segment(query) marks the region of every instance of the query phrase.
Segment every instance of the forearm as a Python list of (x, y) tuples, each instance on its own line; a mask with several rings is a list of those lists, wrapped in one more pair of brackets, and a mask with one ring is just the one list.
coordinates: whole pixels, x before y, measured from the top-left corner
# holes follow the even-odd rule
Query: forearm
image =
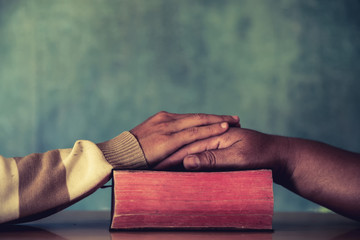
[(283, 144), (277, 146), (282, 166), (286, 166), (280, 172), (275, 173), (286, 177), (278, 177), (279, 183), (290, 190), (312, 201), (317, 203), (345, 216), (360, 220), (360, 154), (349, 152), (323, 143), (307, 140), (295, 138), (290, 138), (278, 137), (277, 141)]
[(0, 201), (2, 205), (0, 209), (0, 223), (12, 221), (18, 222), (23, 221), (29, 221), (49, 215), (58, 211), (70, 205), (87, 196), (96, 190), (110, 179), (112, 168), (129, 169), (142, 169), (147, 167), (146, 162), (141, 149), (136, 139), (129, 132), (125, 132), (111, 140), (98, 144), (88, 141), (77, 141), (71, 149), (62, 149), (52, 150), (45, 153), (38, 153), (19, 158), (5, 158), (0, 156)]
[[(99, 149), (93, 143), (86, 141), (77, 141), (72, 149), (62, 149), (52, 150), (45, 153), (35, 153), (24, 157), (1, 159), (2, 164), (10, 163), (13, 175), (11, 175), (7, 172), (3, 173), (2, 178), (11, 179), (12, 182), (3, 183), (7, 190), (2, 189), (0, 194), (1, 202), (5, 202), (9, 209), (2, 209), (1, 214), (1, 222), (14, 221), (27, 221), (48, 215), (56, 211), (69, 205), (80, 198), (87, 195), (100, 185), (108, 180), (111, 170), (111, 165), (107, 163)], [(91, 167), (95, 164), (96, 168)]]

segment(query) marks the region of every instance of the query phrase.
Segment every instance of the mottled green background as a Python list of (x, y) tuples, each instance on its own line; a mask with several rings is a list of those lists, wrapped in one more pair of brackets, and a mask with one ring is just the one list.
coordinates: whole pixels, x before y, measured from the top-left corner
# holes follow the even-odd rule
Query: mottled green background
[[(243, 126), (270, 133), (315, 139), (353, 151), (360, 151), (360, 80), (360, 1), (264, 0), (212, 0), (126, 0), (121, 1), (79, 0), (52, 1), (48, 0), (0, 0), (0, 154), (6, 156), (17, 156), (59, 148), (71, 147), (77, 139), (87, 139), (97, 142), (112, 138), (122, 131), (130, 129), (151, 115), (161, 110), (181, 113), (188, 112), (201, 112), (239, 115)], [(275, 211), (302, 210), (319, 210), (316, 206), (275, 185)], [(110, 189), (98, 191), (93, 195), (72, 207), (74, 209), (110, 209)]]

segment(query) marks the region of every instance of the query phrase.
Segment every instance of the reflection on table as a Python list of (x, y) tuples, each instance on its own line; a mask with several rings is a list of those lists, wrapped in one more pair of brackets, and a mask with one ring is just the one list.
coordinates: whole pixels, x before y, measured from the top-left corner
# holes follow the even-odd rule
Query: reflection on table
[(267, 240), (274, 239), (304, 239), (308, 240), (315, 239), (319, 240), (342, 239), (360, 239), (360, 223), (348, 219), (335, 214), (313, 213), (275, 213), (273, 221), (273, 231), (181, 231), (177, 230), (169, 231), (152, 230), (146, 231), (121, 231), (109, 232), (110, 217), (110, 213), (105, 211), (64, 211), (47, 218), (27, 224), (4, 226), (0, 227), (0, 239), (94, 239), (131, 240), (139, 239), (146, 240), (154, 239), (161, 240), (177, 240), (184, 239), (188, 240), (195, 239), (199, 240), (206, 239), (236, 240), (247, 239)]

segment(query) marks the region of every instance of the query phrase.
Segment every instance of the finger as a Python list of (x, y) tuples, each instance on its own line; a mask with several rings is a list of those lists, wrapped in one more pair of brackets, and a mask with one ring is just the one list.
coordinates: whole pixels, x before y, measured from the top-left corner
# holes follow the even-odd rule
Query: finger
[[(181, 114), (177, 113), (173, 113), (165, 111), (160, 111), (150, 117), (149, 119), (153, 119), (155, 121), (163, 121), (176, 120), (191, 117), (200, 117), (200, 118), (207, 115), (220, 116), (228, 116), (226, 115), (217, 115), (213, 114), (195, 113), (183, 113)], [(238, 116), (233, 116), (234, 119), (239, 118)]]
[(241, 169), (243, 166), (240, 158), (236, 158), (236, 154), (232, 154), (232, 151), (229, 151), (229, 149), (221, 149), (215, 150), (206, 151), (202, 153), (188, 156), (184, 158), (183, 164), (185, 169), (193, 171), (208, 170), (231, 169)]
[(171, 124), (167, 124), (169, 125), (167, 126), (172, 128), (167, 130), (170, 132), (177, 132), (185, 129), (217, 123), (227, 122), (228, 124), (232, 126), (239, 125), (239, 117), (235, 116), (218, 115), (202, 114), (191, 114), (184, 117), (176, 120)]
[(227, 148), (240, 141), (241, 141), (241, 136), (239, 135), (239, 131), (235, 128), (231, 128), (223, 134), (215, 136), (194, 142), (186, 145), (168, 157), (163, 160), (155, 166), (155, 169), (166, 169), (170, 167), (176, 166), (182, 163), (183, 159), (188, 155), (204, 152), (205, 151), (218, 149)]
[(171, 136), (169, 144), (175, 147), (178, 149), (181, 147), (199, 140), (219, 135), (227, 131), (230, 125), (226, 122), (221, 122), (223, 123), (218, 123), (205, 126), (195, 127), (189, 128), (179, 132), (173, 133)]
[(217, 137), (214, 137), (210, 138), (198, 141), (185, 146), (162, 161), (157, 165), (153, 168), (159, 170), (168, 169), (181, 164), (182, 166), (183, 159), (188, 155), (204, 152), (204, 151), (209, 150), (217, 149), (219, 145), (219, 140)]
[(203, 115), (208, 116), (212, 116), (227, 117), (231, 117), (238, 121), (239, 121), (239, 117), (238, 116), (224, 115), (214, 114), (198, 113), (181, 113), (183, 114), (175, 113), (170, 113), (166, 112), (169, 114), (175, 119), (180, 119), (190, 117), (202, 117)]
[(218, 136), (222, 134), (227, 131), (229, 127), (228, 123), (224, 122), (225, 123), (218, 123), (206, 126), (192, 128), (184, 130), (183, 131), (171, 134), (166, 134), (159, 136), (162, 140), (157, 143), (151, 142), (154, 146), (146, 151), (147, 152), (146, 156), (152, 167), (158, 164), (164, 159), (168, 157), (183, 147), (197, 141), (215, 136)]

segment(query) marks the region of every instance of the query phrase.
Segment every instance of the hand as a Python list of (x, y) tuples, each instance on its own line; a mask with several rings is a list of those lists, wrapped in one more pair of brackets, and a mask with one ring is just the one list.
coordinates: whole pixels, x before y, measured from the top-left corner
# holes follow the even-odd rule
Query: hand
[(275, 141), (278, 144), (279, 139), (275, 136), (269, 135), (248, 129), (234, 128), (230, 128), (227, 132), (221, 135), (198, 141), (188, 145), (178, 151), (160, 163), (154, 168), (159, 169), (166, 169), (183, 163), (185, 169), (194, 171), (209, 170), (221, 170), (258, 169), (263, 168), (272, 169), (275, 171), (283, 164), (278, 154), (278, 150), (276, 146)]
[(217, 149), (205, 151), (199, 154), (186, 156), (184, 160), (184, 167), (189, 170), (237, 169), (248, 169), (271, 168), (274, 164), (274, 151), (272, 151), (272, 136), (251, 130), (247, 129), (237, 129), (233, 128), (224, 134), (218, 137), (214, 137), (212, 141), (216, 140), (218, 147)]
[(307, 199), (324, 206), (333, 211), (354, 219), (360, 222), (360, 174), (360, 154), (337, 148), (320, 142), (298, 138), (284, 137), (266, 134), (247, 129), (231, 128), (224, 134), (195, 142), (184, 147), (154, 167), (160, 169), (181, 163), (183, 158), (183, 164), (186, 169), (195, 171), (212, 170), (272, 169), (274, 182)]
[(130, 131), (138, 140), (141, 146), (147, 161), (150, 166), (153, 166), (161, 161), (180, 148), (195, 141), (222, 134), (228, 130), (229, 126), (239, 126), (239, 117), (202, 114), (177, 114), (165, 112), (159, 112), (142, 123)]

